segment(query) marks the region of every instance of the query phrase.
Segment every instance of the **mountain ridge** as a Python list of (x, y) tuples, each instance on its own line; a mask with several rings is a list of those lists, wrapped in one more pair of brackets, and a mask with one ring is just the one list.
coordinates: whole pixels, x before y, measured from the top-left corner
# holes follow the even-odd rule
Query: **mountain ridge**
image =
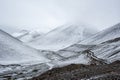
[[(33, 47), (33, 48), (47, 50), (55, 50), (55, 51), (69, 46), (78, 42), (82, 40), (82, 39), (87, 37), (95, 33), (96, 32), (89, 30), (91, 29), (85, 29), (88, 27), (84, 25), (65, 25), (57, 28), (56, 28), (44, 35), (39, 38), (37, 38), (37, 39), (30, 42), (29, 45)], [(90, 31), (92, 32), (89, 32)], [(57, 47), (54, 47), (55, 46)]]
[[(39, 60), (37, 61), (43, 61), (43, 62), (45, 61), (43, 60), (48, 61), (45, 57), (41, 56), (43, 55), (41, 54), (36, 50), (24, 44), (24, 43), (17, 39), (13, 37), (7, 33), (2, 30), (0, 30), (0, 56), (1, 54), (0, 59), (0, 64), (8, 64), (19, 63), (17, 64), (24, 62), (24, 61), (27, 62), (31, 61), (35, 61)], [(35, 59), (32, 59), (33, 58)]]

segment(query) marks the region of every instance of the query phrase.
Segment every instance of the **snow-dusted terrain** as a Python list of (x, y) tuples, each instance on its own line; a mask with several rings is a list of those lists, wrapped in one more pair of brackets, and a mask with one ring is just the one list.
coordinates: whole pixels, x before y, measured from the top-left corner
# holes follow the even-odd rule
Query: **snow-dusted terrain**
[[(80, 42), (80, 43), (77, 44), (77, 43), (69, 47), (63, 49), (57, 52), (61, 55), (68, 55), (66, 56), (70, 55), (73, 55), (75, 53), (81, 53), (82, 51), (89, 50), (93, 52), (95, 56), (99, 58), (104, 59), (111, 63), (112, 62), (117, 61), (115, 60), (120, 60), (120, 24), (117, 24), (117, 25), (110, 27), (110, 28), (96, 34), (89, 38), (85, 40)], [(61, 52), (62, 50), (62, 54)]]
[(48, 50), (52, 50), (56, 51), (62, 49), (78, 42), (94, 34), (96, 31), (86, 28), (89, 26), (83, 25), (65, 25), (61, 26), (49, 32), (41, 37), (36, 39), (29, 43), (29, 45), (37, 49)]
[(19, 32), (13, 33), (12, 35), (20, 40), (24, 42), (29, 42), (37, 38), (37, 37), (41, 37), (40, 36), (44, 34), (42, 33), (41, 33), (38, 31), (30, 31), (26, 30), (22, 30)]
[[(4, 65), (0, 65), (0, 71), (1, 69), (0, 75), (0, 79), (1, 79), (7, 76), (11, 76), (12, 79), (20, 79), (22, 80), (31, 78), (39, 75), (45, 72), (46, 71), (56, 67), (60, 67), (71, 64), (98, 64), (96, 65), (108, 64), (118, 60), (120, 60), (120, 24), (118, 24), (116, 25), (111, 27), (90, 37), (89, 36), (92, 35), (93, 33), (90, 34), (89, 32), (87, 34), (82, 27), (72, 25), (59, 27), (46, 34), (41, 37), (36, 38), (32, 40), (33, 41), (29, 43), (29, 45), (40, 50), (38, 50), (32, 48), (27, 46), (23, 43), (17, 39), (11, 36), (7, 33), (1, 30), (0, 31), (0, 64), (4, 64)], [(29, 63), (30, 61), (29, 65), (26, 65), (28, 61)], [(90, 38), (85, 39), (86, 36)], [(57, 51), (51, 51), (53, 50), (59, 50)], [(20, 36), (23, 35), (23, 34), (20, 34)], [(5, 65), (7, 64), (9, 64), (10, 65)], [(45, 49), (43, 50), (40, 49)], [(83, 37), (84, 35), (84, 39)]]
[(105, 41), (119, 37), (120, 37), (120, 23), (117, 24), (107, 29), (100, 32), (93, 36), (92, 36), (89, 38), (85, 40), (80, 42), (80, 44), (98, 44)]
[[(80, 54), (86, 50), (91, 50), (89, 51), (93, 52), (93, 55), (99, 58), (107, 61), (107, 63), (111, 63), (117, 60), (120, 60), (120, 37), (117, 38), (113, 39), (112, 39), (100, 44), (94, 45), (90, 45), (76, 44), (67, 48), (66, 48), (58, 52), (60, 53), (62, 51), (64, 52), (64, 56), (65, 55), (69, 56), (67, 55), (73, 55), (74, 54), (75, 56), (75, 53), (80, 53)], [(89, 54), (91, 53), (87, 52), (85, 52)], [(87, 59), (85, 58), (81, 60)], [(63, 55), (63, 54), (59, 54), (61, 55)]]
[[(80, 57), (77, 57), (75, 60), (75, 57), (67, 59), (67, 57), (63, 56), (60, 55), (55, 52), (51, 51), (39, 51), (30, 47), (26, 45), (24, 45), (26, 44), (20, 41), (20, 40), (13, 37), (7, 33), (1, 30), (0, 31), (0, 79), (6, 79), (6, 78), (8, 79), (9, 78), (5, 76), (9, 76), (13, 79), (28, 79), (38, 75), (46, 71), (47, 70), (54, 68), (52, 67), (57, 67), (61, 65), (64, 65), (73, 63), (77, 61), (77, 60), (81, 60), (81, 62), (77, 62), (79, 63), (83, 63), (86, 62), (86, 60), (83, 61), (85, 62), (82, 62), (82, 60), (84, 57), (84, 55)], [(78, 55), (77, 53), (75, 56)]]
[(92, 49), (90, 49), (94, 52), (95, 56), (98, 56), (96, 57), (101, 58), (106, 60), (110, 63), (111, 63), (117, 60), (120, 60), (120, 37), (116, 38), (115, 38), (107, 41), (103, 43), (98, 45)]
[(48, 59), (47, 59), (41, 55), (43, 54), (41, 53), (40, 53), (36, 50), (27, 46), (23, 43), (17, 39), (13, 37), (7, 33), (1, 30), (0, 31), (0, 64), (15, 64), (28, 62), (33, 61), (37, 61), (38, 59), (38, 61), (43, 63), (44, 62), (48, 61)]

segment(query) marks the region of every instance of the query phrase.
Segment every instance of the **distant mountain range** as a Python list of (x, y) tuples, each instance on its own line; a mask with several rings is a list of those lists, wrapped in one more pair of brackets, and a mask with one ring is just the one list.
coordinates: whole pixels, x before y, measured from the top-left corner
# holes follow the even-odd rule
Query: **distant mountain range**
[(96, 31), (92, 29), (87, 28), (90, 26), (88, 25), (84, 25), (80, 24), (82, 25), (76, 25), (70, 24), (68, 25), (64, 25), (57, 28), (51, 31), (46, 34), (43, 34), (45, 35), (39, 37), (36, 39), (35, 39), (29, 43), (30, 46), (37, 49), (48, 50), (52, 50), (56, 51), (64, 48), (74, 44), (81, 41), (82, 40), (87, 38), (96, 33), (98, 31)]

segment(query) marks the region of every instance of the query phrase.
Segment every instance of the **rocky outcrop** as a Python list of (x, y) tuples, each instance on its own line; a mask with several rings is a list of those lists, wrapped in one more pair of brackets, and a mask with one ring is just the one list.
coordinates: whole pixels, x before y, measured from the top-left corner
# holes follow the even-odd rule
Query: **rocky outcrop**
[(108, 63), (106, 60), (99, 58), (93, 54), (95, 53), (90, 50), (84, 50), (82, 53), (87, 55), (88, 58), (90, 58), (90, 64), (99, 65), (103, 65)]
[(119, 80), (120, 78), (120, 61), (116, 61), (116, 62), (110, 64), (98, 65), (86, 65), (78, 64), (74, 64), (67, 66), (59, 68), (56, 68), (48, 71), (37, 77), (32, 78), (31, 80), (88, 80), (86, 79), (93, 80)]

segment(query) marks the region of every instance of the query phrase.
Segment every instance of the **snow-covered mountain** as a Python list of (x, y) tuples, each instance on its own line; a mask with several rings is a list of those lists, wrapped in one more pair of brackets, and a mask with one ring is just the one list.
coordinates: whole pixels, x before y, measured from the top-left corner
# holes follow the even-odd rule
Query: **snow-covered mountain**
[(96, 57), (97, 56), (99, 58), (107, 60), (110, 64), (111, 63), (115, 61), (120, 60), (120, 37), (116, 38), (115, 38), (104, 42), (100, 44), (95, 46), (95, 47), (91, 49), (92, 53), (93, 51)]
[(19, 32), (13, 33), (12, 35), (20, 40), (24, 42), (29, 42), (37, 38), (38, 37), (39, 37), (44, 34), (37, 31), (30, 31), (26, 30), (22, 30)]
[(27, 46), (23, 43), (17, 39), (13, 37), (7, 33), (1, 30), (0, 31), (0, 64), (13, 64), (17, 63), (15, 64), (20, 63), (24, 63), (28, 62), (33, 61), (45, 62), (49, 60), (47, 59), (44, 57), (43, 57), (41, 53), (40, 53), (36, 50)]
[(66, 56), (68, 52), (71, 53), (69, 52), (74, 53), (78, 53), (82, 52), (86, 50), (89, 50), (93, 52), (95, 56), (97, 56), (99, 58), (104, 59), (111, 63), (112, 62), (117, 61), (115, 60), (120, 60), (120, 37), (116, 38), (115, 38), (104, 42), (100, 44), (93, 45), (89, 45), (77, 44), (74, 45), (64, 49), (61, 51), (64, 51), (64, 56), (66, 52)]
[(107, 29), (102, 31), (91, 37), (87, 39), (80, 42), (80, 44), (98, 44), (105, 41), (119, 37), (120, 37), (120, 23), (117, 24)]
[[(21, 66), (19, 66), (23, 68), (17, 69), (8, 70), (4, 71), (4, 65), (1, 69), (2, 71), (0, 75), (7, 75), (9, 74), (14, 79), (25, 79), (35, 77), (42, 74), (42, 73), (47, 71), (48, 70), (56, 67), (60, 67), (71, 64), (92, 64), (102, 66), (111, 63), (115, 61), (120, 60), (120, 35), (119, 37), (120, 29), (120, 24), (118, 24), (110, 28), (96, 34), (86, 40), (80, 42), (80, 44), (77, 40), (73, 40), (73, 39), (77, 39), (81, 40), (83, 37), (84, 32), (83, 31), (84, 29), (80, 27), (76, 26), (77, 27), (67, 26), (59, 27), (43, 36), (32, 41), (33, 42), (29, 44), (36, 48), (36, 44), (39, 50), (40, 49), (46, 49), (54, 50), (58, 48), (58, 51), (52, 51), (40, 50), (39, 52), (43, 54), (46, 57), (52, 61), (46, 62), (45, 62), (47, 59), (40, 58), (39, 57), (39, 60), (45, 63), (29, 66), (28, 66), (25, 68)], [(0, 57), (0, 61), (4, 60), (6, 60), (2, 62), (9, 62), (9, 59), (10, 61), (12, 56), (13, 61), (15, 60), (19, 60), (19, 58), (24, 59), (26, 59), (23, 61), (26, 61), (28, 53), (30, 54), (30, 56), (29, 54), (30, 60), (32, 55), (32, 59), (38, 59), (39, 56), (36, 50), (29, 48), (23, 44), (23, 43), (16, 39), (12, 37), (6, 33), (2, 31), (0, 33), (0, 39), (1, 37), (0, 44), (0, 53), (5, 57)], [(65, 46), (69, 44), (73, 44), (72, 46), (66, 47), (63, 49), (61, 49), (61, 46), (59, 47), (56, 46), (61, 44), (65, 44), (66, 42), (67, 44)], [(94, 44), (90, 44), (90, 42), (94, 42), (92, 41), (96, 42)], [(84, 42), (90, 41), (88, 40), (92, 40), (91, 41), (85, 44)], [(10, 67), (12, 67), (14, 67), (14, 65), (10, 65)], [(64, 40), (62, 41), (58, 41), (62, 39)], [(2, 54), (1, 52), (3, 52), (6, 54)], [(11, 53), (14, 53), (14, 55), (11, 55)], [(72, 42), (71, 43), (67, 42), (68, 41)], [(37, 53), (35, 54), (33, 56), (33, 53)], [(5, 69), (9, 67), (8, 65)], [(73, 71), (72, 74), (75, 74)], [(74, 42), (71, 41), (75, 41), (75, 45)], [(102, 67), (99, 69), (103, 69)], [(53, 45), (55, 48), (52, 47)], [(19, 73), (17, 72), (22, 71)], [(15, 46), (13, 45), (14, 43), (15, 45)], [(25, 51), (23, 50), (24, 48), (25, 50)], [(24, 56), (21, 55), (25, 54), (24, 55)], [(91, 67), (91, 65), (88, 66)], [(7, 54), (7, 58), (6, 56)]]
[(73, 45), (58, 51), (58, 55), (59, 54), (62, 56), (67, 57), (65, 56), (69, 57), (68, 56), (70, 57), (76, 54), (77, 53), (81, 53), (85, 51), (86, 50), (93, 52), (94, 56), (98, 57), (98, 58), (106, 60), (110, 63), (116, 61), (116, 60), (120, 60), (120, 24), (118, 24), (114, 26), (103, 31), (98, 33), (87, 39), (80, 42), (81, 43), (75, 44)]
[(41, 37), (34, 40), (30, 43), (28, 44), (31, 46), (38, 49), (49, 50), (59, 50), (69, 46), (78, 42), (86, 38), (87, 37), (88, 37), (94, 34), (95, 33), (97, 32), (92, 30), (93, 29), (88, 29), (88, 26), (84, 25), (64, 25), (62, 26), (61, 26), (53, 30), (42, 36)]

